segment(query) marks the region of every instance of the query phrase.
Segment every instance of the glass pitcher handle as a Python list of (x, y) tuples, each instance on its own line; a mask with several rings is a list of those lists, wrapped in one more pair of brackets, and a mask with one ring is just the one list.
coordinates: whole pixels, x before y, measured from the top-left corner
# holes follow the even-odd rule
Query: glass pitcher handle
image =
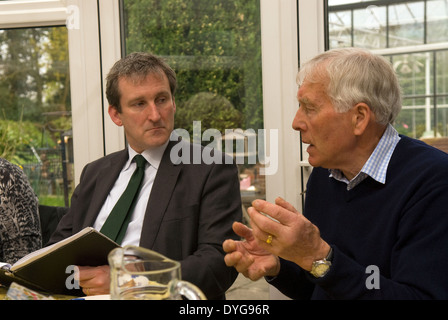
[(203, 292), (196, 286), (189, 282), (181, 280), (182, 281), (178, 281), (176, 286), (179, 294), (189, 300), (207, 300), (207, 299)]

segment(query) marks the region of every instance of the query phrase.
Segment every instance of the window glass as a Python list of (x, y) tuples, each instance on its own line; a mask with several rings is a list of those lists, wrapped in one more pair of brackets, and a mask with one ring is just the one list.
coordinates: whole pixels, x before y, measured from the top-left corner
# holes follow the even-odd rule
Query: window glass
[(442, 50), (437, 52), (436, 53), (436, 57), (437, 65), (436, 69), (437, 85), (437, 94), (441, 95), (445, 95), (445, 100), (448, 94), (448, 50)]
[(422, 138), (431, 136), (431, 132), (434, 109), (431, 103), (432, 99), (419, 98), (417, 99), (406, 98), (403, 102), (403, 108), (396, 120), (395, 127), (399, 133), (412, 137), (417, 137)]
[(38, 197), (41, 204), (61, 206), (68, 206), (69, 197), (73, 188), (73, 155), (71, 127), (71, 115), (70, 88), (67, 39), (67, 29), (63, 27), (50, 27), (46, 28), (28, 28), (0, 30), (0, 99), (1, 103), (0, 118), (0, 156), (22, 167), (29, 179)]
[(448, 41), (447, 23), (448, 19), (448, 2), (445, 0), (436, 0), (432, 1), (427, 1), (427, 43), (433, 43), (444, 42)]
[(331, 42), (329, 46), (333, 48), (342, 47), (348, 47), (353, 46), (352, 41), (352, 34), (351, 30), (352, 22), (352, 11), (338, 11), (336, 12), (329, 12), (328, 18), (329, 28), (331, 33), (329, 41)]
[[(443, 97), (439, 97), (436, 102), (437, 110), (436, 118), (437, 122), (436, 132), (437, 136), (446, 137), (448, 137), (447, 106), (447, 97), (445, 96)], [(448, 143), (446, 151), (448, 152)]]
[(391, 56), (393, 66), (399, 77), (403, 93), (405, 96), (428, 95), (433, 92), (433, 80), (432, 73), (430, 72), (433, 62), (432, 55), (424, 52), (425, 53), (413, 53), (399, 54)]
[[(191, 141), (214, 146), (235, 157), (240, 171), (240, 186), (244, 204), (249, 205), (252, 199), (265, 197), (265, 180), (260, 171), (263, 167), (264, 157), (261, 56), (260, 11), (260, 0), (123, 0), (124, 36), (126, 54), (138, 51), (149, 52), (163, 57), (176, 71), (178, 78), (178, 90), (176, 94), (176, 103), (175, 128), (187, 130)], [(220, 133), (212, 138), (205, 137), (204, 132), (213, 129)]]
[(414, 3), (406, 3), (394, 5), (390, 5), (388, 8), (389, 16), (389, 47), (395, 47), (417, 45), (424, 43), (424, 2), (416, 2)]
[(370, 6), (362, 9), (353, 10), (354, 22), (353, 31), (354, 45), (358, 47), (372, 48), (374, 49), (379, 48), (383, 48), (387, 46), (386, 11), (384, 7)]
[[(416, 138), (421, 139), (448, 152), (448, 128), (446, 111), (448, 96), (448, 48), (446, 44), (448, 37), (446, 30), (448, 23), (448, 0), (405, 1), (401, 0), (382, 1), (373, 3), (338, 0), (328, 0), (328, 20), (329, 48), (348, 46), (349, 42), (353, 46), (366, 48), (374, 51), (378, 48), (391, 61), (398, 75), (403, 92), (403, 108), (396, 121), (395, 126), (400, 133)], [(353, 17), (353, 22), (350, 26), (349, 15)], [(435, 44), (440, 44), (438, 48), (430, 47)], [(441, 146), (445, 144), (446, 148)]]

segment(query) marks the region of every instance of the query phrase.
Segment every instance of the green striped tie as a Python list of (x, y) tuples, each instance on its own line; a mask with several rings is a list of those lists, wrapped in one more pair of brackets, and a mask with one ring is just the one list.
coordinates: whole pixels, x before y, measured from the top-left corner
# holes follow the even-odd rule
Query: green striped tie
[(119, 244), (120, 244), (125, 234), (131, 215), (133, 209), (135, 205), (136, 199), (139, 192), (141, 183), (143, 179), (144, 175), (146, 161), (144, 157), (140, 155), (136, 155), (133, 159), (137, 164), (137, 167), (132, 176), (126, 189), (121, 196), (109, 215), (101, 230), (102, 233)]

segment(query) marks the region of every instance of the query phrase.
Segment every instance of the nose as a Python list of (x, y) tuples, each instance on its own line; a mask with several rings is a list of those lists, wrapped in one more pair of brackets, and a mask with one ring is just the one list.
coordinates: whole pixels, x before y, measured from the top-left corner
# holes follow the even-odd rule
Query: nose
[(146, 116), (150, 121), (155, 122), (159, 121), (161, 118), (160, 112), (159, 111), (155, 103), (150, 103), (146, 109)]
[(296, 113), (292, 123), (292, 128), (297, 131), (301, 131), (301, 132), (305, 131), (307, 127), (305, 122), (302, 117), (302, 112), (300, 108), (299, 108)]

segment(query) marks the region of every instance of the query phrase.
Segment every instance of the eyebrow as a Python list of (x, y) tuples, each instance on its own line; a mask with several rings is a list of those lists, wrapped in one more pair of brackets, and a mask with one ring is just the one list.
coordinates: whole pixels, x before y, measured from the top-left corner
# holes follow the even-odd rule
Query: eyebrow
[[(155, 96), (156, 98), (162, 96), (171, 96), (171, 92), (168, 90), (162, 90), (155, 94)], [(135, 102), (141, 100), (146, 100), (146, 97), (144, 95), (141, 95), (134, 97), (130, 99), (129, 100), (130, 103)]]
[(137, 102), (143, 100), (147, 100), (143, 97), (145, 96), (137, 96), (133, 98), (128, 101), (128, 104), (133, 104), (131, 103)]
[(299, 103), (309, 105), (314, 105), (314, 103), (310, 101), (307, 97), (303, 97), (298, 99)]

